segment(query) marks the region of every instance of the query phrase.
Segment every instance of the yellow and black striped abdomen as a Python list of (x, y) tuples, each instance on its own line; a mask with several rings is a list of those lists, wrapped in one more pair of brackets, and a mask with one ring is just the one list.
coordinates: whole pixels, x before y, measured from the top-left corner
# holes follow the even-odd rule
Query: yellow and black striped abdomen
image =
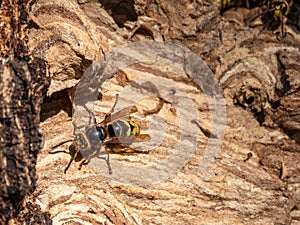
[(117, 120), (108, 125), (108, 133), (109, 137), (125, 137), (133, 135), (139, 134), (140, 130), (139, 125), (135, 122), (131, 120)]

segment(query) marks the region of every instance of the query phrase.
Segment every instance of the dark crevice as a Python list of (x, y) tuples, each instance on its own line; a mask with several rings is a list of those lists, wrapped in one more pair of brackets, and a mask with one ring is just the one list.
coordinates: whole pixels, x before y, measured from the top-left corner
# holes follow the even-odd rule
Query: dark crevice
[(80, 64), (78, 65), (76, 64), (72, 66), (74, 69), (75, 73), (75, 77), (76, 79), (80, 79), (83, 75), (84, 73), (87, 69), (92, 63), (92, 61), (87, 59), (82, 55), (76, 54), (82, 59)]
[(272, 109), (277, 109), (281, 106), (280, 101), (281, 100), (276, 100), (278, 101), (270, 102)]
[(123, 0), (125, 1), (119, 0), (100, 0), (100, 2), (103, 6), (105, 10), (109, 13), (116, 23), (120, 28), (123, 28), (126, 21), (137, 21), (137, 14), (135, 13), (134, 6), (134, 1), (132, 0)]
[(145, 27), (141, 27), (139, 28), (135, 31), (133, 36), (132, 37), (133, 40), (134, 36), (148, 37), (149, 39), (154, 40), (154, 36), (152, 32), (150, 31), (152, 30), (150, 30)]
[(287, 76), (285, 72), (286, 68), (285, 67), (282, 63), (280, 59), (279, 54), (277, 54), (277, 67), (280, 74), (280, 77), (278, 81), (277, 80), (276, 88), (276, 92), (280, 98), (282, 96), (290, 90), (291, 90), (291, 86)]
[(278, 95), (280, 97), (284, 95), (290, 90), (291, 90), (291, 88), (290, 81), (288, 80), (286, 75), (280, 77), (280, 82), (279, 80), (280, 88), (277, 84), (276, 87), (276, 92)]
[(249, 104), (249, 105), (253, 103), (255, 99), (254, 96), (250, 96), (249, 98), (245, 98), (245, 103)]
[(41, 123), (50, 117), (51, 117), (57, 114), (62, 110), (66, 112), (71, 118), (72, 114), (72, 104), (70, 99), (69, 98), (68, 93), (68, 89), (64, 89), (64, 90), (57, 92), (53, 93), (50, 97), (45, 97), (41, 106), (41, 112), (40, 117)]
[(287, 128), (281, 127), (284, 132), (285, 133), (293, 140), (297, 143), (300, 144), (300, 135), (298, 130), (292, 130)]
[(256, 118), (260, 125), (262, 125), (265, 120), (265, 114), (263, 110), (260, 112), (258, 112), (254, 113), (255, 118)]

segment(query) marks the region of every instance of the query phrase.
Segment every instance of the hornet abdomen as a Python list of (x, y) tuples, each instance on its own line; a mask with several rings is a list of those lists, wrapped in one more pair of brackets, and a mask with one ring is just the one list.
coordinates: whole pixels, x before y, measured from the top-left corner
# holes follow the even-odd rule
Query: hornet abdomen
[(139, 125), (135, 122), (131, 120), (118, 120), (113, 122), (108, 125), (108, 133), (109, 137), (126, 137), (138, 134), (140, 133), (140, 129)]

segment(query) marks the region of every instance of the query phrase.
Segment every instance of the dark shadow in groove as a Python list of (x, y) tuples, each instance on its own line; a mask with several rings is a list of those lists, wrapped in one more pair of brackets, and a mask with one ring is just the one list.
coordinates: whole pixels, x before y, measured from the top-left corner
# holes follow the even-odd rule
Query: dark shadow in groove
[(134, 1), (132, 0), (100, 0), (100, 2), (103, 6), (104, 8), (114, 20), (119, 27), (122, 28), (123, 28), (126, 21), (137, 21), (137, 14), (135, 13), (134, 6)]
[(51, 117), (57, 114), (62, 110), (66, 112), (71, 118), (72, 114), (72, 104), (69, 98), (68, 93), (68, 89), (64, 89), (64, 90), (57, 92), (53, 93), (50, 97), (45, 97), (41, 106), (40, 121), (42, 122)]

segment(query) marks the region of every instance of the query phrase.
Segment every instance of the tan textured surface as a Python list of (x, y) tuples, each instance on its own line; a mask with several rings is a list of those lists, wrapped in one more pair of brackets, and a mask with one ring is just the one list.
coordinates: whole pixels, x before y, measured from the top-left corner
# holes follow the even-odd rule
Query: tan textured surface
[[(39, 0), (33, 7), (34, 20), (39, 26), (30, 30), (31, 40), (36, 37), (31, 46), (35, 54), (41, 55), (48, 61), (53, 82), (49, 94), (73, 85), (92, 60), (113, 47), (126, 42), (127, 36), (134, 40), (171, 40), (190, 49), (201, 56), (212, 69), (224, 90), (226, 101), (227, 118), (226, 131), (221, 150), (207, 171), (210, 177), (199, 171), (199, 164), (203, 158), (203, 151), (209, 139), (200, 129), (197, 141), (197, 148), (187, 164), (165, 181), (150, 187), (127, 186), (100, 176), (92, 167), (84, 166), (81, 171), (77, 170), (78, 163), (72, 164), (67, 174), (63, 175), (63, 170), (69, 159), (67, 154), (48, 155), (46, 151), (59, 142), (72, 138), (72, 120), (63, 110), (54, 116), (47, 118), (42, 124), (46, 144), (39, 157), (38, 169), (39, 181), (36, 193), (37, 200), (43, 209), (49, 210), (55, 224), (107, 224), (291, 224), (299, 224), (299, 135), (299, 100), (299, 44), (296, 37), (279, 42), (271, 31), (262, 31), (230, 22), (220, 16), (217, 7), (209, 3), (185, 2), (177, 1), (171, 5), (165, 1), (155, 2), (136, 1), (134, 5), (137, 15), (137, 21), (127, 21), (119, 28), (109, 15), (110, 10), (105, 11), (99, 4), (93, 1), (79, 5), (76, 1), (44, 2)], [(170, 103), (165, 102), (159, 112), (144, 117), (139, 114), (132, 116), (141, 122), (145, 134), (152, 120), (159, 118), (167, 122), (169, 130), (163, 143), (148, 154), (126, 155), (112, 154), (113, 159), (128, 165), (141, 165), (162, 160), (174, 151), (173, 147), (178, 142), (179, 126), (176, 115), (176, 107)], [(97, 122), (101, 121), (114, 102), (114, 96), (123, 90), (129, 80), (133, 80), (140, 76), (144, 77), (155, 76), (163, 67), (145, 71), (144, 67), (134, 66), (120, 72), (116, 76), (104, 84), (102, 91), (103, 96), (96, 110)], [(196, 105), (197, 115), (193, 115), (208, 132), (211, 128), (210, 113), (205, 95), (187, 80), (174, 80), (177, 88), (185, 91)], [(157, 97), (149, 97), (138, 104), (139, 111), (153, 109), (158, 103)], [(290, 90), (286, 90), (285, 80), (290, 81)], [(90, 13), (91, 6), (97, 13)], [(67, 144), (60, 148), (68, 149)], [(251, 151), (252, 157), (246, 160)]]

